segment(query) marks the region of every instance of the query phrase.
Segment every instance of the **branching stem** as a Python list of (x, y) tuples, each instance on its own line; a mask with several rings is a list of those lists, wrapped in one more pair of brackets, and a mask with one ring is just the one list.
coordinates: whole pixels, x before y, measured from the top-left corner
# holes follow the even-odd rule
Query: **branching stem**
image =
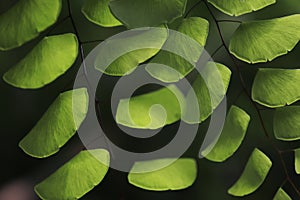
[(236, 61), (232, 54), (231, 54), (229, 49), (225, 42), (219, 23), (223, 21), (221, 20), (218, 21), (206, 1), (204, 1), (205, 4), (215, 23), (217, 27), (217, 29), (223, 45), (229, 56), (233, 62), (235, 66), (244, 90), (247, 96), (257, 112), (263, 131), (266, 137), (272, 146), (275, 150), (280, 160), (282, 167), (283, 167), (286, 178), (285, 178), (290, 184), (296, 192), (299, 197), (300, 197), (300, 192), (293, 181), (292, 180), (289, 174), (287, 169), (286, 164), (283, 158), (283, 151), (282, 151), (277, 147), (272, 139), (271, 139), (263, 120), (263, 118), (261, 112), (256, 103), (252, 100), (250, 92), (248, 91), (239, 66)]

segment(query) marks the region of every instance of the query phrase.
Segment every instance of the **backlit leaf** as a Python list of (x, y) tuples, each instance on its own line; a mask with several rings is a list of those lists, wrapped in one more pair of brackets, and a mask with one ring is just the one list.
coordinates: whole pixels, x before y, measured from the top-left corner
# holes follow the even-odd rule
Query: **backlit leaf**
[(236, 182), (228, 191), (228, 193), (234, 196), (244, 196), (252, 193), (258, 189), (264, 181), (267, 176), (272, 164), (271, 160), (262, 152), (258, 149), (254, 149), (254, 150), (251, 155), (241, 176), (240, 177)]
[(147, 161), (140, 162), (136, 162), (133, 166), (128, 176), (129, 183), (133, 184), (137, 187), (147, 190), (159, 191), (172, 190), (177, 190), (184, 189), (192, 185), (196, 179), (197, 173), (197, 167), (196, 163), (194, 159), (184, 158), (180, 158), (171, 164), (163, 168), (153, 171), (147, 172), (141, 173), (135, 173), (135, 171), (142, 171), (149, 168), (163, 165), (165, 162), (169, 162), (170, 159), (162, 159)]
[(110, 162), (110, 158), (109, 154), (106, 150), (102, 149), (94, 149), (96, 150), (82, 151), (69, 161), (42, 182), (35, 186), (35, 190), (38, 195), (41, 199), (78, 199), (91, 190), (102, 181), (108, 171), (108, 167)]
[(185, 11), (186, 4), (187, 0), (159, 0), (161, 1), (153, 0), (111, 0), (109, 4), (113, 14), (125, 25), (130, 29), (132, 28), (145, 27), (153, 27), (170, 22), (177, 18), (182, 16)]
[(294, 103), (300, 99), (300, 69), (259, 69), (257, 73), (253, 84), (252, 91), (252, 99), (257, 102), (265, 106), (273, 108), (276, 107), (280, 107)]
[(28, 89), (34, 89), (42, 87), (50, 83), (63, 74), (70, 68), (75, 61), (77, 57), (78, 51), (78, 44), (76, 36), (73, 34), (65, 34), (61, 35), (58, 35), (46, 37), (36, 46), (20, 61), (7, 72), (4, 74), (3, 79), (8, 83), (16, 87)]
[[(226, 93), (230, 80), (231, 75), (231, 71), (225, 66), (221, 64), (212, 62), (208, 62), (201, 72), (201, 73), (194, 82), (193, 87), (189, 92), (186, 99), (186, 107), (183, 114), (183, 120), (188, 123), (199, 123), (203, 121), (209, 117), (212, 113), (215, 108), (220, 104), (224, 97)], [(193, 100), (196, 94), (197, 101)], [(195, 110), (199, 110), (199, 112), (195, 112)]]
[[(38, 158), (42, 158), (47, 157), (56, 153), (75, 133), (81, 123), (84, 119), (86, 115), (88, 108), (88, 96), (87, 92), (85, 88), (81, 88), (61, 93), (55, 100), (37, 123), (27, 135), (20, 141), (19, 145), (27, 154)], [(74, 99), (76, 99), (76, 102), (73, 106)]]
[(231, 53), (241, 60), (250, 63), (257, 63), (271, 61), (276, 58), (282, 55), (286, 54), (294, 48), (300, 39), (300, 14), (297, 14), (289, 16), (267, 20), (254, 21), (248, 22), (243, 22), (238, 28), (233, 35), (230, 42), (229, 48)]
[(300, 174), (300, 149), (296, 149), (295, 152), (295, 170), (297, 174)]
[[(186, 35), (186, 37), (176, 33), (174, 34), (171, 32), (168, 39), (164, 45), (166, 49), (173, 49), (177, 51), (181, 52), (181, 55), (176, 55), (176, 53), (172, 53), (164, 50), (161, 50), (152, 60), (151, 58), (150, 64), (146, 66), (146, 70), (155, 78), (165, 82), (175, 82), (181, 79), (189, 73), (193, 69), (197, 62), (200, 57), (202, 50), (205, 45), (208, 34), (209, 29), (209, 25), (208, 21), (202, 18), (198, 17), (190, 17), (192, 18), (183, 19), (177, 30), (181, 33)], [(158, 65), (151, 65), (151, 63), (157, 63), (165, 65), (171, 68), (156, 67)], [(195, 44), (191, 43), (194, 42)]]
[(102, 72), (109, 75), (116, 76), (123, 76), (132, 72), (139, 64), (144, 62), (158, 53), (161, 48), (166, 40), (167, 39), (168, 31), (166, 28), (142, 28), (144, 29), (133, 30), (126, 32), (120, 37), (117, 35), (112, 38), (106, 40), (99, 48), (95, 62), (95, 68)]
[(280, 140), (287, 141), (291, 141), (300, 139), (300, 131), (299, 133), (300, 125), (300, 106), (286, 106), (288, 107), (277, 108), (275, 113), (273, 127), (274, 125), (274, 133), (276, 138)]
[(82, 8), (82, 12), (87, 19), (92, 22), (98, 25), (106, 27), (110, 27), (122, 25), (122, 23), (117, 20), (112, 14), (109, 8), (108, 4), (110, 0), (85, 0), (83, 5)]
[(138, 96), (133, 97), (129, 99), (124, 99), (120, 100), (117, 110), (116, 117), (116, 122), (125, 126), (133, 128), (148, 129), (157, 129), (169, 124), (173, 123), (177, 121), (181, 118), (181, 105), (183, 105), (184, 99), (183, 95), (175, 85), (170, 85), (170, 86), (163, 88), (159, 90)]
[(222, 162), (224, 161), (234, 154), (241, 144), (244, 138), (245, 134), (247, 130), (250, 119), (250, 117), (246, 112), (239, 108), (235, 106), (232, 106), (229, 111), (228, 115), (227, 115), (223, 129), (219, 138), (217, 142), (213, 147), (211, 151), (210, 152), (210, 148), (207, 153), (205, 149), (202, 153), (203, 157), (204, 156), (209, 160), (217, 162)]
[(274, 200), (292, 200), (290, 196), (281, 188), (280, 188), (275, 195), (273, 199)]
[(276, 0), (245, 0), (247, 1), (239, 0), (208, 0), (208, 2), (209, 2), (216, 7), (216, 8), (225, 13), (232, 16), (237, 16), (252, 12), (252, 11), (256, 11), (261, 9), (272, 4), (276, 3)]
[(13, 48), (18, 47), (27, 42), (33, 39), (39, 35), (39, 33), (43, 31), (50, 26), (55, 23), (58, 17), (61, 10), (61, 0), (29, 0), (20, 0), (7, 11), (0, 15), (0, 50), (8, 50)]

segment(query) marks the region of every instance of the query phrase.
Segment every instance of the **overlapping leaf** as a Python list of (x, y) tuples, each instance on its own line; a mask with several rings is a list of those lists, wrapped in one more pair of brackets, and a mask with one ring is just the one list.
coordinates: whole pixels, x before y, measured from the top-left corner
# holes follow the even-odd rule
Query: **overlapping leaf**
[(185, 11), (186, 4), (187, 0), (159, 0), (161, 1), (153, 0), (142, 0), (144, 1), (136, 0), (111, 0), (109, 4), (113, 14), (125, 25), (130, 29), (132, 28), (145, 27), (153, 27), (170, 22), (177, 18), (182, 16)]
[(276, 3), (276, 0), (249, 0), (245, 1), (237, 0), (208, 0), (208, 2), (209, 2), (216, 7), (216, 8), (225, 13), (232, 16), (237, 16), (252, 12), (252, 11), (256, 11), (261, 9), (272, 4)]
[[(173, 50), (173, 52), (162, 50), (154, 57), (146, 67), (146, 70), (155, 78), (165, 82), (175, 82), (181, 79), (189, 73), (194, 67), (200, 56), (205, 45), (208, 34), (209, 29), (209, 25), (208, 21), (202, 18), (198, 17), (192, 17), (183, 20), (179, 26), (177, 30), (181, 33), (186, 35), (182, 35), (176, 32), (175, 33), (171, 31), (167, 40), (164, 45), (164, 49)], [(164, 65), (168, 67), (159, 67), (156, 65), (151, 65), (151, 63), (158, 63)]]
[[(193, 84), (193, 88), (189, 92), (186, 98), (186, 106), (183, 115), (183, 120), (188, 123), (199, 123), (203, 121), (209, 117), (212, 113), (214, 109), (218, 106), (223, 99), (226, 93), (230, 80), (231, 75), (231, 71), (225, 66), (221, 64), (212, 62), (208, 62), (201, 72), (201, 75), (199, 75)], [(199, 112), (195, 111), (199, 110)]]
[(177, 121), (181, 118), (181, 105), (183, 105), (184, 99), (183, 95), (175, 85), (171, 85), (156, 91), (138, 96), (133, 97), (129, 99), (121, 99), (117, 109), (116, 118), (117, 123), (121, 124), (128, 127), (144, 129), (157, 129), (169, 124), (173, 123)]
[(55, 23), (58, 17), (61, 10), (61, 0), (47, 0), (43, 1), (39, 0), (33, 0), (29, 1), (25, 0), (19, 0), (16, 4), (7, 11), (0, 15), (0, 50), (7, 50), (15, 48), (20, 46), (28, 41), (32, 40), (39, 35), (39, 33), (43, 31), (50, 26)]
[[(196, 178), (197, 174), (197, 167), (196, 163), (194, 159), (184, 158), (180, 158), (171, 164), (163, 168), (153, 171), (147, 172), (147, 168), (148, 169), (159, 167), (163, 165), (167, 162), (168, 164), (170, 161), (170, 159), (163, 159), (147, 161), (140, 162), (136, 162), (132, 168), (128, 176), (128, 179), (130, 183), (138, 187), (143, 189), (156, 191), (173, 190), (177, 190), (184, 189), (192, 185)], [(142, 173), (143, 169), (146, 172)], [(141, 173), (136, 173), (137, 171)]]
[(110, 27), (122, 25), (122, 23), (117, 20), (113, 15), (110, 10), (108, 5), (110, 1), (111, 0), (85, 0), (83, 5), (82, 8), (82, 12), (88, 20), (98, 25), (106, 27)]
[(258, 63), (263, 62), (270, 61), (282, 55), (286, 54), (294, 48), (300, 39), (300, 14), (296, 14), (288, 16), (274, 19), (246, 22), (242, 23), (235, 32), (231, 39), (229, 47), (231, 53), (240, 59), (246, 62), (251, 63)]
[(257, 190), (264, 181), (267, 176), (272, 164), (271, 160), (262, 152), (258, 149), (254, 149), (250, 157), (242, 174), (235, 184), (228, 190), (228, 193), (234, 196), (244, 196), (249, 194)]
[[(80, 124), (84, 119), (87, 112), (88, 106), (88, 95), (86, 89), (81, 88), (62, 93), (57, 98), (51, 105), (42, 117), (28, 134), (20, 141), (19, 146), (28, 154), (34, 157), (41, 158), (46, 157), (52, 155), (58, 151), (75, 133), (77, 129)], [(74, 99), (76, 99), (76, 103), (73, 105)]]
[(230, 109), (225, 121), (225, 123), (221, 134), (217, 142), (214, 146), (210, 152), (210, 148), (207, 153), (205, 149), (202, 153), (203, 156), (212, 161), (218, 162), (222, 162), (224, 161), (234, 154), (234, 152), (238, 149), (244, 138), (245, 134), (247, 130), (250, 119), (250, 117), (246, 112), (239, 108), (233, 105)]
[(120, 37), (117, 35), (112, 38), (105, 41), (99, 49), (95, 61), (95, 67), (102, 72), (109, 75), (116, 76), (122, 76), (131, 73), (139, 64), (144, 62), (150, 58), (157, 54), (163, 45), (167, 38), (168, 32), (166, 28), (142, 28), (144, 29), (133, 30), (125, 33)]
[(280, 188), (275, 195), (273, 199), (274, 200), (292, 200), (290, 196), (281, 188)]
[(296, 69), (290, 70), (292, 69), (259, 69), (257, 73), (253, 84), (252, 91), (252, 99), (257, 102), (265, 106), (273, 108), (276, 107), (280, 107), (294, 103), (300, 99), (300, 70)]
[(299, 133), (300, 125), (300, 106), (286, 106), (288, 107), (277, 108), (275, 113), (273, 126), (274, 128), (274, 133), (276, 138), (280, 140), (289, 141), (297, 140), (300, 139), (300, 131)]
[(83, 151), (81, 152), (68, 162), (47, 178), (39, 184), (35, 186), (35, 190), (38, 195), (41, 199), (78, 199), (91, 190), (102, 181), (108, 170), (110, 159), (109, 154), (106, 150), (102, 149), (94, 149), (96, 150)]
[(9, 71), (5, 73), (3, 77), (6, 82), (16, 87), (30, 89), (34, 89), (42, 87), (49, 83), (53, 81), (67, 71), (72, 65), (75, 61), (77, 57), (78, 51), (78, 44), (76, 36), (73, 34), (64, 34), (62, 35), (58, 35), (46, 37), (35, 47), (32, 50), (29, 54), (22, 59), (19, 63), (12, 67)]

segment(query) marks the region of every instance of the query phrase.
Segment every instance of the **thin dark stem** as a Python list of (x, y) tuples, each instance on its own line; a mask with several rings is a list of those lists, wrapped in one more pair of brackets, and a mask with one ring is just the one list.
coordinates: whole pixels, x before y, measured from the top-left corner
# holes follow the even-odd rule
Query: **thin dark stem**
[(187, 17), (193, 9), (197, 7), (199, 5), (201, 5), (199, 4), (203, 2), (203, 0), (201, 0), (199, 1), (192, 6), (186, 13), (184, 17), (184, 18), (188, 18)]
[(225, 49), (233, 62), (236, 68), (239, 75), (239, 78), (242, 84), (242, 86), (244, 90), (250, 101), (256, 110), (259, 117), (259, 120), (261, 124), (263, 131), (266, 137), (273, 147), (278, 155), (286, 176), (286, 179), (291, 185), (298, 195), (300, 198), (300, 192), (296, 186), (293, 182), (289, 174), (285, 163), (282, 155), (282, 151), (279, 150), (272, 140), (269, 135), (266, 127), (264, 123), (262, 115), (256, 103), (252, 100), (250, 92), (247, 91), (247, 88), (245, 82), (241, 73), (240, 68), (235, 59), (231, 53), (225, 42), (219, 23), (219, 22), (214, 15), (207, 2), (205, 0), (204, 2), (215, 23), (217, 27), (219, 35), (221, 39)]
[(226, 22), (231, 23), (240, 23), (238, 24), (242, 23), (242, 21), (236, 20), (217, 20), (218, 23)]
[(211, 58), (213, 58), (220, 49), (223, 48), (224, 45), (222, 44), (211, 54)]
[[(93, 87), (89, 80), (88, 75), (87, 68), (85, 60), (85, 56), (83, 46), (83, 44), (95, 42), (99, 41), (103, 41), (104, 40), (100, 40), (88, 41), (82, 42), (79, 37), (79, 32), (75, 24), (74, 17), (73, 19), (71, 7), (70, 0), (67, 0), (68, 6), (69, 16), (74, 30), (79, 42), (79, 50), (81, 59), (83, 66), (83, 73), (88, 85), (88, 90), (90, 91), (94, 91), (93, 88)], [(100, 119), (101, 119), (100, 103), (95, 93), (94, 102), (96, 113), (97, 119), (99, 123), (100, 125), (101, 123)], [(106, 144), (110, 152), (112, 158), (114, 158), (114, 155), (110, 145), (109, 144), (106, 137), (104, 136), (103, 135)], [(84, 149), (86, 149), (85, 146)]]
[(45, 35), (48, 36), (51, 32), (57, 28), (57, 26), (58, 26), (69, 19), (69, 15), (65, 17), (59, 21), (46, 32)]
[(84, 44), (97, 43), (105, 41), (100, 39), (98, 40), (84, 41), (81, 42), (81, 44)]
[(75, 33), (77, 36), (79, 42), (81, 45), (81, 41), (79, 36), (79, 32), (76, 26), (75, 21), (73, 17), (72, 12), (70, 1), (71, 0), (67, 0), (68, 8), (69, 16), (72, 24), (73, 30), (74, 28)]

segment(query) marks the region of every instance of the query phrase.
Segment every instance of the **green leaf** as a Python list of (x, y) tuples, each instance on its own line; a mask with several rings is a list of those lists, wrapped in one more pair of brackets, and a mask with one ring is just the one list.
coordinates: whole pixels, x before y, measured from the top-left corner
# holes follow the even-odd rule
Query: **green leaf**
[(38, 36), (40, 32), (44, 31), (47, 28), (52, 25), (56, 22), (58, 17), (61, 10), (61, 0), (49, 0), (45, 1), (37, 0), (19, 0), (16, 4), (7, 11), (0, 15), (0, 50), (7, 50), (12, 49), (18, 47), (31, 40)]
[(209, 160), (217, 162), (223, 162), (235, 153), (241, 144), (244, 138), (245, 134), (247, 130), (250, 119), (250, 117), (246, 112), (239, 108), (235, 106), (232, 106), (229, 111), (228, 115), (227, 115), (223, 129), (217, 142), (213, 147), (211, 151), (211, 148), (207, 148), (209, 149), (203, 151), (202, 154), (203, 155)]
[(268, 6), (272, 4), (276, 3), (276, 0), (248, 0), (244, 1), (238, 0), (208, 0), (208, 2), (209, 2), (222, 12), (231, 16), (239, 16), (248, 13), (259, 10)]
[[(173, 53), (163, 50), (160, 51), (155, 57), (151, 59), (150, 64), (146, 66), (146, 69), (151, 76), (164, 82), (177, 82), (193, 70), (193, 69), (200, 57), (202, 50), (205, 45), (208, 34), (209, 29), (209, 25), (208, 21), (202, 18), (198, 17), (190, 17), (192, 18), (183, 19), (177, 30), (187, 36), (186, 38), (178, 34), (171, 34), (166, 42), (163, 46), (168, 46), (173, 49), (176, 48), (176, 51), (182, 52), (182, 55), (177, 55)], [(165, 65), (171, 68), (156, 67), (158, 65), (151, 65), (151, 63), (157, 63)], [(197, 42), (200, 46), (194, 46), (190, 40)]]
[(180, 158), (171, 164), (163, 168), (153, 171), (147, 172), (147, 169), (152, 168), (160, 168), (160, 166), (164, 166), (165, 162), (169, 163), (171, 159), (162, 159), (147, 161), (140, 162), (136, 162), (133, 166), (128, 176), (128, 181), (133, 185), (140, 188), (147, 190), (158, 191), (173, 190), (177, 190), (184, 189), (192, 185), (196, 179), (197, 173), (197, 167), (196, 163), (194, 159), (184, 158)]
[[(208, 62), (204, 68), (202, 69), (201, 73), (194, 82), (192, 89), (188, 93), (186, 100), (186, 106), (183, 113), (183, 119), (185, 122), (193, 124), (202, 122), (210, 116), (215, 108), (220, 104), (224, 97), (228, 88), (229, 82), (230, 82), (231, 72), (227, 67), (221, 64), (212, 62)], [(194, 101), (195, 94), (198, 102)], [(198, 108), (199, 112), (195, 112)], [(194, 105), (198, 103), (198, 106)]]
[(117, 20), (112, 14), (110, 10), (108, 5), (110, 0), (85, 0), (83, 5), (82, 8), (82, 12), (87, 19), (92, 22), (98, 25), (105, 27), (112, 27), (122, 25), (122, 23)]
[[(41, 158), (47, 157), (54, 154), (59, 151), (59, 148), (63, 146), (75, 133), (78, 128), (85, 117), (88, 109), (88, 96), (87, 92), (85, 88), (81, 88), (61, 93), (56, 99), (29, 133), (20, 141), (19, 145), (25, 153), (34, 157)], [(74, 105), (73, 103), (76, 98), (76, 102)]]
[(292, 104), (300, 99), (300, 69), (259, 69), (257, 73), (253, 84), (252, 91), (252, 99), (262, 105), (273, 108)]
[(300, 149), (296, 149), (295, 152), (295, 170), (297, 174), (300, 174)]
[(292, 200), (290, 196), (281, 188), (280, 188), (275, 195), (273, 199), (274, 200)]
[(184, 14), (187, 0), (159, 0), (161, 1), (153, 0), (111, 0), (109, 4), (113, 14), (125, 25), (130, 29), (134, 28), (143, 27), (154, 27), (163, 24), (171, 22), (175, 19), (182, 16)]
[(296, 14), (285, 17), (266, 20), (255, 21), (247, 22), (243, 22), (238, 28), (233, 35), (230, 42), (229, 48), (231, 53), (241, 60), (250, 63), (257, 63), (271, 61), (276, 58), (282, 55), (286, 54), (294, 48), (300, 39), (300, 14)]
[(70, 68), (75, 61), (77, 57), (78, 51), (78, 44), (76, 36), (73, 34), (65, 34), (59, 35), (46, 37), (36, 46), (20, 61), (7, 72), (4, 74), (3, 79), (8, 83), (16, 87), (27, 89), (34, 89), (42, 87), (50, 83), (63, 74)]
[(300, 139), (300, 131), (299, 133), (300, 125), (300, 106), (289, 106), (287, 107), (277, 108), (275, 113), (274, 120), (273, 124), (275, 137), (280, 140), (287, 141), (292, 141)]
[(110, 158), (109, 154), (106, 150), (102, 149), (94, 149), (96, 150), (82, 151), (69, 161), (42, 182), (35, 186), (35, 190), (38, 195), (41, 199), (78, 199), (91, 190), (102, 181), (108, 171), (108, 167), (110, 162)]
[(234, 196), (244, 196), (249, 194), (252, 193), (257, 190), (264, 181), (272, 165), (272, 163), (270, 159), (262, 152), (258, 149), (254, 149), (250, 157), (242, 174), (235, 184), (228, 190), (228, 193)]
[(181, 118), (181, 105), (183, 105), (184, 99), (183, 95), (178, 88), (174, 85), (170, 85), (159, 90), (138, 96), (133, 97), (129, 99), (121, 99), (118, 106), (116, 116), (116, 122), (125, 126), (133, 128), (146, 129), (157, 129), (162, 127), (168, 124), (171, 124), (177, 121)]
[(132, 72), (139, 64), (144, 62), (158, 53), (161, 48), (166, 40), (168, 35), (168, 30), (165, 28), (153, 28), (151, 29), (145, 28), (143, 29), (135, 30), (128, 33), (128, 35), (121, 37), (113, 38), (106, 40), (104, 45), (100, 47), (97, 56), (95, 60), (95, 68), (100, 71), (108, 75), (115, 76), (123, 76), (128, 74)]

